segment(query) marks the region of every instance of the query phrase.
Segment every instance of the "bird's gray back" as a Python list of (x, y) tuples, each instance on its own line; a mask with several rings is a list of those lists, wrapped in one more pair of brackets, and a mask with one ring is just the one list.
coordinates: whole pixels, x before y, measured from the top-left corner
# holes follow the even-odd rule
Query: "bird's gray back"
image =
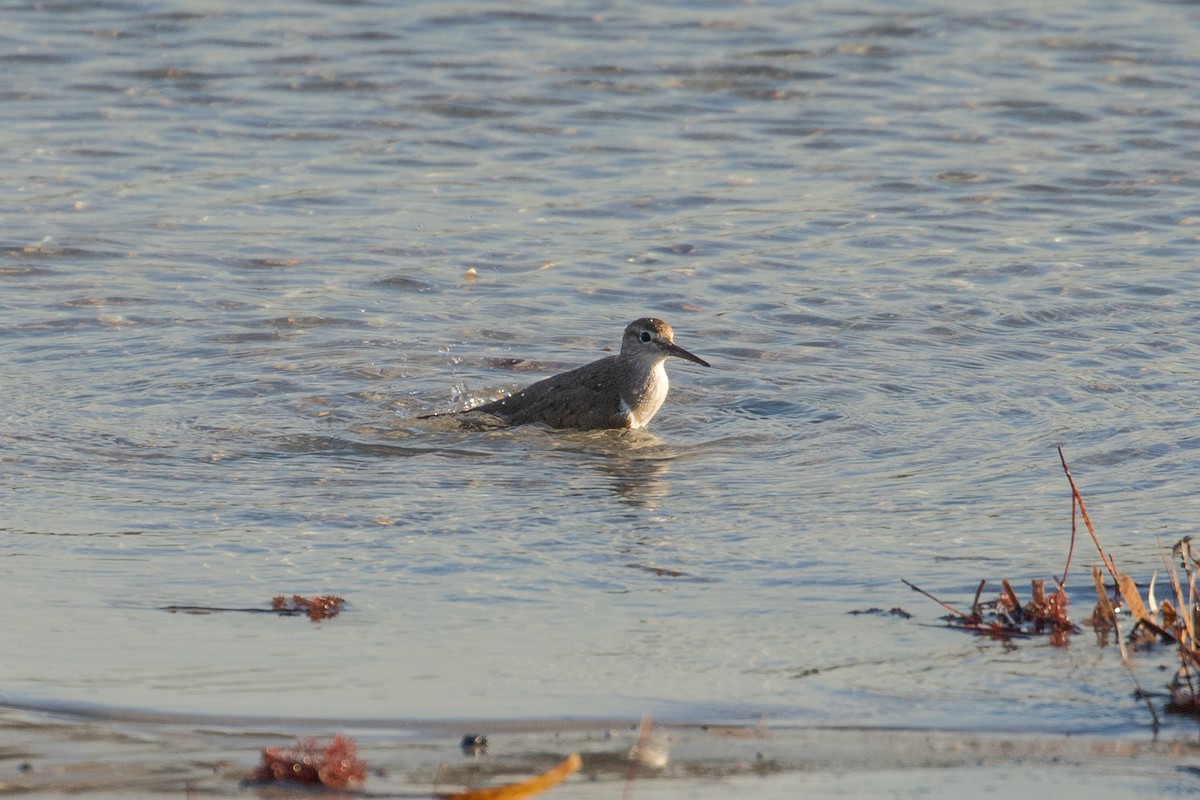
[(618, 356), (611, 356), (578, 368), (537, 382), (516, 394), (470, 409), (497, 415), (510, 425), (541, 423), (557, 428), (575, 428), (584, 429), (627, 427), (629, 415), (621, 409), (620, 394), (611, 387), (618, 374)]

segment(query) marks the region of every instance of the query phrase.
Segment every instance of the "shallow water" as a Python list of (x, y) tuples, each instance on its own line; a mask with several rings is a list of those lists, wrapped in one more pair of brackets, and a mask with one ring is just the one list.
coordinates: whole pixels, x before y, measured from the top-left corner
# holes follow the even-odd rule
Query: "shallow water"
[[(1151, 722), (1115, 652), (1082, 633), (1069, 648), (975, 640), (936, 627), (941, 609), (905, 588), (903, 577), (963, 607), (982, 578), (1019, 584), (1061, 573), (1070, 531), (1070, 498), (1054, 446), (1063, 445), (1108, 550), (1135, 576), (1161, 567), (1157, 546), (1192, 532), (1197, 513), (1197, 232), (1200, 228), (1194, 10), (1171, 3), (1037, 5), (766, 3), (741, 6), (302, 3), (62, 3), (6, 8), (0, 263), (0, 361), (4, 368), (0, 572), (11, 605), (0, 664), (0, 699), (170, 711), (375, 719), (716, 718), (1141, 735)], [(646, 433), (466, 432), (416, 415), (465, 405), (601, 356), (631, 319), (651, 313), (673, 323), (679, 343), (714, 365), (670, 364), (672, 396)], [(166, 613), (165, 605), (258, 606), (289, 593), (344, 595), (348, 611), (324, 624), (262, 615)], [(1090, 612), (1090, 550), (1081, 545), (1069, 579), (1078, 619)], [(1137, 656), (1144, 683), (1161, 687), (1170, 653)], [(900, 606), (914, 619), (848, 614)]]

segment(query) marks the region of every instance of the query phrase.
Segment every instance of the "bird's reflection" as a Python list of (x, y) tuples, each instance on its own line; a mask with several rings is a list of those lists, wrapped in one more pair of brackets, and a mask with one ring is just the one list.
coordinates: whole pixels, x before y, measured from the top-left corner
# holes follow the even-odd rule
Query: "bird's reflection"
[(655, 434), (639, 430), (622, 430), (578, 434), (560, 442), (559, 449), (590, 455), (589, 466), (608, 480), (610, 488), (616, 496), (629, 505), (641, 508), (655, 508), (670, 492), (670, 484), (666, 477), (678, 452)]
[(659, 456), (641, 457), (633, 456), (626, 459), (596, 463), (596, 469), (610, 478), (612, 491), (625, 502), (638, 507), (653, 508), (670, 493), (670, 484), (665, 478), (670, 468), (672, 458)]

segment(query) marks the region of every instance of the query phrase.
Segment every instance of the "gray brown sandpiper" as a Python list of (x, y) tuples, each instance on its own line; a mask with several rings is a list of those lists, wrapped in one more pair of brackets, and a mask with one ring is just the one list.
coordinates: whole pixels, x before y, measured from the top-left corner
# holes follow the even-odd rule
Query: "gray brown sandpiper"
[(487, 413), (494, 416), (501, 427), (537, 423), (560, 429), (639, 429), (647, 425), (663, 404), (668, 394), (669, 382), (663, 363), (673, 355), (709, 368), (709, 363), (675, 344), (672, 327), (657, 318), (643, 318), (630, 323), (625, 329), (619, 353), (540, 381), (510, 396), (458, 412), (423, 415), (421, 419), (447, 415)]

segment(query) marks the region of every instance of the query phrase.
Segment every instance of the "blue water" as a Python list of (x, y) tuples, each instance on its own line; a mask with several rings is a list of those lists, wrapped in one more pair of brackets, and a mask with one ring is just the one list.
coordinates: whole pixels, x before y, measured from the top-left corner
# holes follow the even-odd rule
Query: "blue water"
[[(941, 608), (904, 587), (901, 577), (963, 607), (979, 583), (1061, 575), (1070, 533), (1070, 497), (1054, 448), (1062, 444), (1108, 551), (1142, 582), (1162, 566), (1157, 548), (1192, 532), (1199, 513), (1196, 415), (1200, 206), (1195, 11), (1180, 3), (940, 4), (471, 4), (272, 2), (250, 4), (41, 3), (4, 6), (0, 218), (0, 466), (0, 580), (10, 607), (0, 662), (0, 699), (181, 712), (397, 719), (657, 717), (770, 719), (790, 722), (1139, 734), (1151, 723), (1114, 649), (1097, 647), (1088, 629), (1063, 650), (1038, 640), (1007, 646), (940, 629)], [(671, 362), (672, 395), (647, 433), (470, 432), (415, 417), (481, 400), (604, 355), (632, 318), (660, 315), (712, 369)], [(340, 593), (348, 610), (328, 623), (235, 613), (171, 614), (163, 606), (265, 607), (274, 594)], [(1081, 541), (1069, 581), (1077, 619), (1091, 612), (1090, 543)], [(1168, 651), (1135, 657), (1143, 682), (1158, 689), (1174, 664)], [(913, 620), (848, 614), (901, 606)]]

